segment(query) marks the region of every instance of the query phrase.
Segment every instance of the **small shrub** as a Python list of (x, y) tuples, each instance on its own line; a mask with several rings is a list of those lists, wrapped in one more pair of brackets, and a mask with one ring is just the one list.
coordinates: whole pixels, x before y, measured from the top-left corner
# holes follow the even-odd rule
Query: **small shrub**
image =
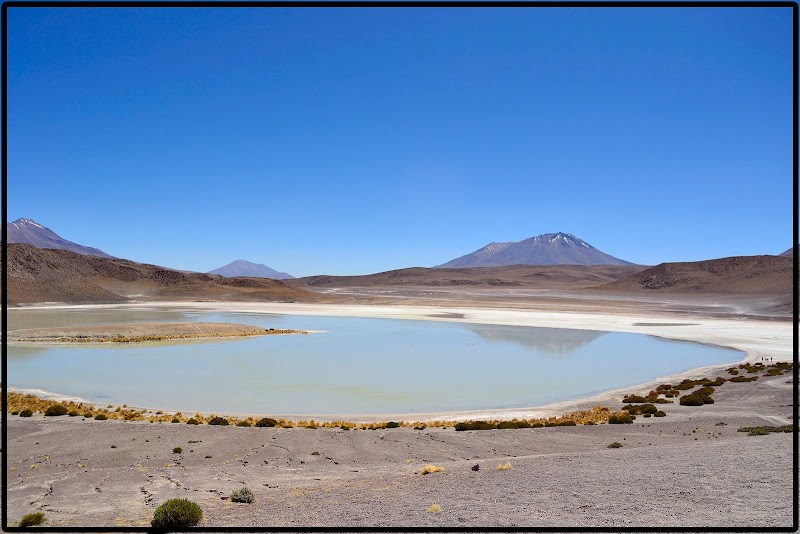
[(112, 444), (110, 448), (116, 448), (118, 447), (114, 444)]
[(503, 464), (498, 464), (496, 468), (498, 470), (507, 470), (512, 468), (511, 463), (510, 461)]
[(171, 423), (179, 423), (181, 422), (180, 419), (176, 418), (173, 418), (171, 421)]
[(609, 416), (608, 423), (611, 424), (633, 424), (633, 417), (626, 413), (621, 413), (619, 414), (612, 414)]
[(256, 422), (256, 427), (275, 427), (278, 423), (276, 419), (270, 418), (265, 417)]
[(430, 506), (427, 511), (430, 513), (436, 513), (441, 512), (441, 506), (438, 504), (434, 504)]
[(180, 454), (183, 452), (183, 451), (182, 447), (176, 447), (174, 448), (173, 449), (173, 453)]
[(723, 422), (719, 422), (714, 425), (716, 426), (727, 426), (727, 423)]
[(70, 411), (66, 414), (70, 417), (74, 417), (79, 415), (79, 413), (77, 411), (73, 410), (71, 411)]
[(33, 412), (29, 409), (23, 409), (19, 414), (20, 417), (32, 417)]
[(18, 527), (25, 527), (42, 525), (46, 520), (45, 515), (41, 512), (34, 512), (36, 513), (25, 514), (19, 522)]
[(208, 423), (210, 425), (214, 425), (225, 426), (229, 425), (229, 421), (227, 419), (217, 416), (209, 420)]
[(193, 526), (202, 521), (202, 509), (195, 503), (186, 499), (181, 498), (167, 500), (156, 509), (150, 526), (157, 528), (183, 528)]
[(758, 376), (747, 377), (743, 376), (736, 376), (729, 379), (730, 382), (749, 382), (754, 381), (758, 379)]
[(625, 403), (642, 403), (646, 402), (647, 399), (641, 396), (637, 395), (628, 395), (623, 398), (622, 402)]
[(314, 451), (310, 454), (312, 455), (319, 456), (320, 454), (320, 452), (318, 451)]
[(653, 414), (655, 418), (656, 417), (665, 417), (666, 415), (667, 414), (663, 411), (659, 410)]
[(192, 425), (199, 425), (200, 423), (197, 419), (193, 418), (189, 418), (191, 419), (187, 420), (187, 424)]
[(778, 433), (784, 432), (787, 433), (793, 431), (793, 425), (783, 425), (781, 426), (770, 426), (748, 427), (742, 427), (737, 430), (739, 432), (748, 432), (748, 436), (766, 435), (773, 432)]
[(19, 411), (11, 411), (11, 413), (10, 411), (11, 415), (18, 415), (19, 413)]
[(390, 422), (387, 422), (385, 427), (388, 428), (397, 428), (401, 425), (397, 422), (393, 421), (388, 421)]
[(247, 421), (240, 421), (236, 423), (236, 426), (241, 427), (251, 427), (251, 424)]
[(231, 502), (247, 503), (251, 503), (255, 502), (255, 496), (251, 490), (246, 486), (231, 493), (230, 498)]
[(420, 474), (423, 475), (442, 471), (445, 469), (442, 467), (430, 464), (427, 465), (425, 465)]
[(108, 418), (105, 414), (101, 413), (94, 417), (95, 420), (107, 420)]
[(511, 429), (528, 428), (531, 426), (525, 421), (502, 421), (496, 424), (496, 428), (501, 429)]
[(497, 425), (481, 420), (476, 421), (462, 422), (455, 424), (455, 431), (478, 430), (485, 430), (496, 429)]
[(617, 442), (613, 442), (608, 445), (607, 448), (621, 448), (623, 445), (621, 443)]

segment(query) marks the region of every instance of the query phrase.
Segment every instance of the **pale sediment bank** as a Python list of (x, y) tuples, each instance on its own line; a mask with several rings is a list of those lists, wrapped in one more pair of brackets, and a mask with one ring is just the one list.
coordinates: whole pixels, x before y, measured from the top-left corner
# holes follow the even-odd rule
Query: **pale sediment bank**
[[(582, 313), (551, 311), (449, 306), (422, 306), (338, 305), (287, 303), (183, 302), (149, 302), (136, 304), (65, 306), (46, 306), (50, 308), (96, 309), (109, 308), (176, 308), (254, 313), (403, 319), (475, 323), (481, 324), (579, 329), (646, 334), (664, 338), (717, 345), (743, 351), (748, 355), (743, 361), (755, 362), (771, 357), (773, 362), (793, 360), (792, 322), (729, 318), (708, 318), (691, 316), (691, 320), (653, 312), (641, 313), (625, 313), (610, 308), (602, 312)], [(676, 375), (658, 377), (648, 383), (601, 393), (587, 398), (528, 408), (455, 411), (431, 413), (363, 414), (344, 413), (338, 414), (260, 414), (292, 420), (314, 418), (320, 420), (343, 420), (357, 422), (398, 420), (426, 422), (437, 420), (501, 419), (547, 417), (612, 401), (624, 393), (649, 390), (662, 383), (701, 376), (724, 369), (728, 364), (691, 369)], [(231, 415), (260, 415), (256, 414), (226, 414)]]
[(171, 341), (189, 339), (228, 338), (307, 333), (306, 331), (267, 329), (251, 325), (224, 323), (197, 322), (148, 322), (142, 323), (82, 326), (74, 327), (21, 329), (7, 332), (7, 341), (11, 343), (139, 343), (157, 341)]

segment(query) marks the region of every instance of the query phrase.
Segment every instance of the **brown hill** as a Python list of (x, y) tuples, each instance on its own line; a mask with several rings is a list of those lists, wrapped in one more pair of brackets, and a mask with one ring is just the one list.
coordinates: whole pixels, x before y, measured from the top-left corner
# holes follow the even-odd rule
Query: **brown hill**
[(9, 305), (46, 302), (93, 303), (123, 302), (133, 299), (169, 300), (190, 299), (281, 301), (308, 301), (317, 299), (314, 294), (271, 279), (238, 277), (228, 278), (217, 275), (181, 272), (149, 264), (142, 264), (127, 260), (84, 255), (62, 250), (40, 249), (28, 244), (7, 244), (7, 292)]
[(359, 276), (337, 276), (319, 275), (284, 281), (289, 285), (313, 289), (354, 287), (399, 286), (435, 287), (491, 288), (495, 287), (541, 289), (573, 289), (590, 287), (626, 278), (646, 268), (638, 265), (512, 265), (514, 266), (459, 268), (429, 268), (415, 267)]
[(732, 257), (694, 262), (674, 263), (664, 263), (644, 270), (626, 279), (606, 284), (593, 289), (618, 292), (661, 293), (748, 294), (781, 295), (792, 295), (792, 281), (793, 262), (791, 257), (765, 256)]

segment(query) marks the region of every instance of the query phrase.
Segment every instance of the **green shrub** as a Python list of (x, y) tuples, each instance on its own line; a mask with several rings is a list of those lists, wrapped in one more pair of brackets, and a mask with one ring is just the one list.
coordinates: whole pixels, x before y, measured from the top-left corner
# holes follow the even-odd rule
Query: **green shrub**
[(241, 427), (251, 427), (251, 424), (247, 421), (240, 421), (236, 423), (236, 426)]
[(747, 377), (743, 376), (735, 376), (729, 379), (730, 382), (749, 382), (754, 381), (758, 379), (758, 376)]
[(173, 453), (180, 454), (183, 452), (183, 451), (182, 447), (176, 447), (174, 448), (173, 449)]
[(621, 448), (623, 445), (621, 443), (617, 442), (613, 442), (606, 447), (609, 448)]
[(530, 428), (530, 424), (526, 421), (502, 421), (497, 423), (496, 427), (499, 429), (513, 429), (526, 428)]
[(29, 409), (23, 409), (19, 414), (20, 417), (32, 417), (33, 412)]
[(610, 424), (633, 424), (633, 418), (631, 415), (622, 413), (624, 414), (610, 414), (608, 422)]
[(401, 425), (398, 422), (390, 421), (386, 423), (385, 428), (397, 428)]
[(187, 422), (187, 424), (192, 425), (199, 425), (200, 423), (199, 421), (193, 418), (190, 418)]
[(646, 402), (647, 398), (637, 395), (628, 395), (623, 398), (622, 402), (625, 403), (642, 403)]
[(10, 411), (11, 415), (18, 415), (19, 413), (19, 411), (11, 411), (11, 413)]
[(202, 520), (202, 509), (195, 503), (186, 499), (181, 498), (167, 500), (156, 509), (150, 526), (157, 528), (184, 528), (196, 525)]
[(742, 427), (737, 430), (739, 432), (748, 432), (748, 436), (766, 435), (770, 433), (779, 433), (783, 432), (787, 433), (793, 431), (793, 425), (783, 425), (781, 426), (770, 426), (748, 427)]
[(255, 496), (251, 490), (246, 487), (244, 487), (231, 493), (230, 498), (231, 502), (247, 503), (251, 503), (255, 502)]
[(641, 405), (641, 410), (643, 414), (653, 414), (657, 412), (658, 410), (655, 405), (649, 403)]
[(56, 404), (58, 405), (52, 405), (45, 410), (44, 416), (63, 416), (67, 414), (68, 411), (65, 405)]
[(478, 430), (487, 430), (496, 429), (497, 425), (481, 420), (476, 421), (462, 422), (455, 424), (455, 431)]
[(95, 420), (107, 420), (108, 418), (105, 414), (101, 413), (94, 417)]
[(318, 451), (314, 451), (310, 454), (312, 455), (319, 456), (320, 454), (320, 452)]
[(79, 415), (79, 413), (77, 411), (73, 410), (71, 411), (69, 411), (67, 415), (71, 417), (74, 417)]
[(173, 418), (171, 421), (171, 423), (179, 423), (181, 422), (180, 419), (176, 418)]
[(656, 417), (665, 417), (666, 415), (666, 413), (660, 410), (658, 410), (653, 414), (655, 418)]
[(229, 425), (229, 423), (227, 419), (217, 416), (209, 420), (208, 423), (210, 425), (219, 425), (224, 426)]
[(18, 526), (21, 527), (37, 526), (43, 524), (46, 520), (44, 514), (41, 512), (34, 512), (36, 513), (25, 514), (19, 522)]
[(278, 423), (276, 419), (266, 417), (261, 419), (257, 422), (255, 426), (258, 427), (273, 427), (277, 426)]

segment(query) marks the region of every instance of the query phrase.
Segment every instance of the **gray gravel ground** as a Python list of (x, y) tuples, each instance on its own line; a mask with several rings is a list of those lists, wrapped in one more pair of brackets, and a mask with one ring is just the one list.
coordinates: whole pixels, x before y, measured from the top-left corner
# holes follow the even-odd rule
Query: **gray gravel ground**
[[(172, 497), (186, 497), (198, 503), (205, 513), (201, 526), (321, 526), (382, 527), (386, 526), (647, 527), (792, 527), (792, 433), (750, 437), (736, 429), (742, 426), (788, 424), (792, 408), (791, 377), (785, 375), (742, 384), (726, 383), (714, 393), (716, 404), (697, 407), (663, 404), (667, 418), (638, 418), (634, 424), (459, 432), (449, 429), (395, 429), (364, 431), (223, 427), (85, 420), (81, 418), (8, 417), (8, 522), (13, 526), (24, 514), (43, 510), (50, 526), (147, 526), (157, 505)], [(233, 503), (225, 497), (241, 486), (248, 486), (258, 498), (254, 504)], [(418, 474), (426, 463), (444, 467), (444, 471), (425, 475)], [(511, 461), (510, 470), (496, 470), (498, 464)], [(606, 448), (614, 440), (623, 444), (623, 448)], [(437, 513), (427, 511), (435, 503), (442, 509)], [(185, 450), (179, 455), (171, 451), (178, 445)]]

